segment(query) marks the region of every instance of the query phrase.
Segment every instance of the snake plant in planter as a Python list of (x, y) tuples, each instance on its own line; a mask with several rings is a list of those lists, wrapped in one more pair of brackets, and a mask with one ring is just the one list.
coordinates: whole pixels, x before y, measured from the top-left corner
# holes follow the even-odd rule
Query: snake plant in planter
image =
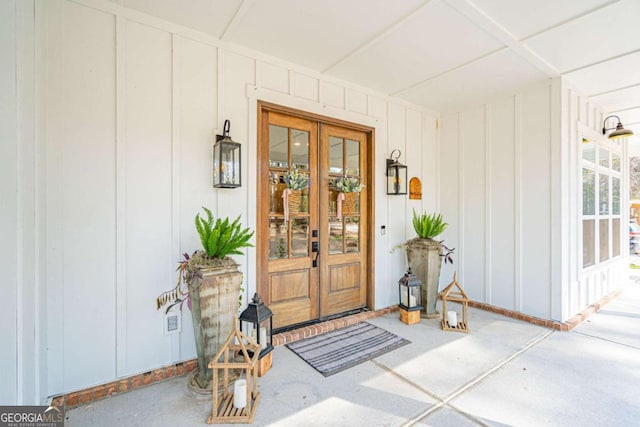
[(191, 257), (186, 253), (178, 268), (179, 273), (177, 286), (157, 297), (157, 309), (168, 306), (167, 311), (179, 304), (181, 308), (185, 301), (191, 310), (198, 361), (198, 370), (190, 379), (190, 387), (195, 390), (208, 388), (211, 384), (211, 373), (207, 365), (219, 349), (232, 330), (238, 308), (243, 276), (234, 260), (228, 255), (243, 255), (242, 248), (254, 246), (249, 242), (254, 232), (247, 228), (242, 228), (239, 215), (232, 223), (229, 218), (215, 219), (211, 211), (203, 207), (207, 217), (202, 219), (198, 213), (195, 218), (195, 226), (200, 238), (203, 249), (195, 252)]
[(448, 225), (443, 219), (441, 214), (424, 214), (418, 215), (414, 209), (412, 223), (418, 237), (407, 241), (405, 245), (409, 266), (415, 274), (423, 283), (422, 290), (423, 311), (422, 316), (428, 318), (437, 318), (439, 315), (436, 309), (440, 273), (443, 258), (446, 263), (452, 263), (452, 254), (454, 250), (445, 246), (442, 241), (434, 240), (437, 236), (444, 232)]

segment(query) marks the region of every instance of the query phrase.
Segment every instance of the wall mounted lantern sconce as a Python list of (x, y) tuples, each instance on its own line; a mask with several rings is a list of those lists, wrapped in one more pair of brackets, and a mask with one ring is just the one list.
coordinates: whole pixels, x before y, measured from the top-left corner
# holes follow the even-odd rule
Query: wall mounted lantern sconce
[[(602, 134), (605, 135), (607, 131), (615, 129), (614, 131), (609, 134), (608, 139), (614, 139), (628, 137), (633, 135), (633, 132), (624, 128), (619, 117), (616, 115), (610, 115), (604, 119), (603, 124)], [(615, 128), (606, 128), (606, 121), (611, 118), (616, 118), (618, 122)]]
[(216, 142), (214, 146), (213, 165), (213, 173), (214, 171), (213, 184), (215, 188), (236, 188), (241, 186), (241, 147), (240, 143), (233, 141), (229, 135), (230, 127), (230, 121), (225, 119), (223, 130), (223, 135), (216, 135)]
[[(387, 195), (407, 195), (407, 166), (401, 164), (398, 160), (401, 154), (400, 150), (394, 149), (391, 153), (390, 158), (386, 160), (387, 191)], [(395, 158), (393, 153), (397, 153)]]

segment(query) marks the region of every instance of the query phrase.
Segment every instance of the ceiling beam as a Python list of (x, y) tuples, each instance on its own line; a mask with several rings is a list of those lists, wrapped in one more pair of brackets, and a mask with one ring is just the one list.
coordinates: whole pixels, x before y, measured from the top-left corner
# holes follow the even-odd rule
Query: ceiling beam
[(335, 69), (340, 64), (365, 50), (366, 49), (394, 32), (408, 21), (412, 17), (429, 4), (431, 0), (425, 0), (422, 4), (406, 14), (389, 26), (388, 26), (348, 53), (321, 71), (324, 74), (328, 73)]
[(503, 43), (515, 53), (524, 59), (531, 65), (550, 77), (555, 77), (560, 75), (560, 71), (524, 45), (512, 34), (472, 2), (469, 0), (443, 0), (443, 2), (456, 11), (466, 17), (473, 23), (495, 38)]
[(220, 37), (221, 40), (227, 41), (239, 25), (242, 19), (253, 5), (256, 0), (243, 0), (242, 2), (236, 11), (233, 17), (229, 22), (227, 26), (224, 31)]

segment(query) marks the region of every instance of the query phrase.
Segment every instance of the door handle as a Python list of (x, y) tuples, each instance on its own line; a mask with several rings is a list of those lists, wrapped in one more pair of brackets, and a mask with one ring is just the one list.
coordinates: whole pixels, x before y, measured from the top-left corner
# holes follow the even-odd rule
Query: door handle
[(317, 267), (318, 267), (319, 247), (319, 242), (315, 241), (313, 242), (312, 243), (312, 253), (315, 253), (316, 255), (312, 263), (312, 267), (316, 268)]

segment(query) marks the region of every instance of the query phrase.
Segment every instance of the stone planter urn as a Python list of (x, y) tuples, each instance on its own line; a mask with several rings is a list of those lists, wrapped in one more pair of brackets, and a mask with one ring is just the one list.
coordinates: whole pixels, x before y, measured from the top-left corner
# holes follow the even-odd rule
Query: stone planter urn
[(229, 258), (220, 262), (229, 261), (223, 265), (212, 267), (198, 267), (197, 270), (192, 271), (190, 283), (191, 310), (198, 363), (198, 370), (189, 382), (192, 389), (209, 389), (212, 378), (211, 372), (208, 368), (208, 364), (221, 347), (233, 329), (234, 321), (238, 308), (238, 297), (240, 293), (243, 277), (242, 273), (238, 271), (237, 265)]
[(432, 239), (426, 239), (417, 237), (406, 242), (406, 252), (409, 266), (414, 273), (422, 282), (422, 298), (423, 308), (421, 313), (421, 317), (432, 319), (439, 317), (439, 313), (436, 309), (439, 281), (442, 263), (443, 246), (442, 243)]

